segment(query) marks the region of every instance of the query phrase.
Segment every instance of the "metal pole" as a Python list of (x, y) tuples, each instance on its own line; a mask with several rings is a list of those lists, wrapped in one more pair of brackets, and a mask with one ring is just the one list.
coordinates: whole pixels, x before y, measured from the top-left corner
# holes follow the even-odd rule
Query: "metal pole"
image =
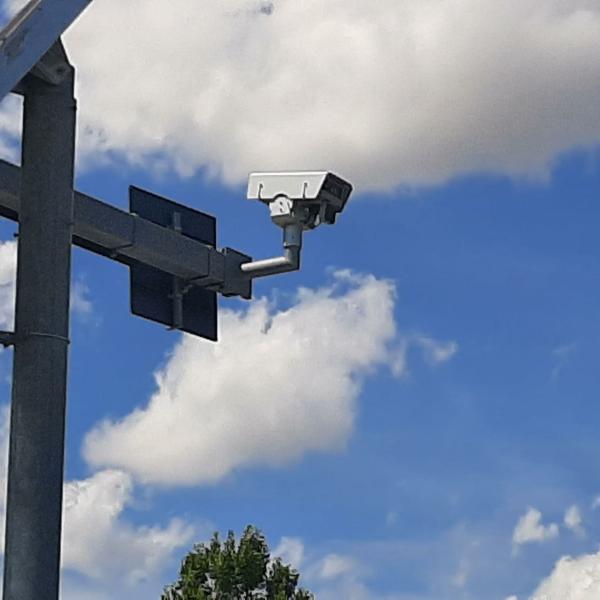
[(73, 173), (76, 105), (73, 93), (74, 72), (70, 67), (68, 77), (60, 85), (50, 85), (30, 76), (26, 79), (25, 92), (21, 195), (17, 280), (17, 292), (9, 462), (3, 595), (4, 600), (58, 600), (59, 587), (67, 371), (71, 253), (73, 210)]

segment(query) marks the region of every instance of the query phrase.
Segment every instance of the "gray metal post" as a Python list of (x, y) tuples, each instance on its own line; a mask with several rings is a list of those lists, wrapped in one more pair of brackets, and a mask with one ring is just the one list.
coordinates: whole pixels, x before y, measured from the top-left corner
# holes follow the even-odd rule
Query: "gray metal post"
[(54, 86), (30, 76), (24, 87), (25, 95), (21, 195), (17, 280), (17, 294), (11, 419), (3, 596), (4, 600), (57, 600), (59, 591), (60, 558), (69, 323), (69, 305), (73, 204), (73, 167), (76, 106), (73, 94), (74, 73), (71, 67), (64, 83)]

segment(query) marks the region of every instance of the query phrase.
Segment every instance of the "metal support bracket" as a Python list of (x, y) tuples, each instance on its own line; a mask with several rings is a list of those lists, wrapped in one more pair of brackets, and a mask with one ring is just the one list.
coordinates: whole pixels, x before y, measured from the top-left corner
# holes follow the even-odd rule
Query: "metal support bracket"
[(6, 348), (14, 346), (15, 342), (15, 336), (14, 332), (0, 331), (0, 345)]
[[(185, 286), (185, 282), (180, 278), (174, 275), (172, 285), (173, 290), (171, 295), (172, 305), (172, 326), (168, 329), (175, 330), (180, 330), (184, 325), (184, 303), (183, 305), (184, 296), (190, 288)], [(172, 215), (172, 229), (176, 232), (180, 234), (182, 233), (182, 217), (181, 212), (175, 210)]]
[(0, 32), (0, 100), (12, 91), (23, 93), (22, 79), (33, 70), (33, 75), (55, 85), (63, 81), (67, 74), (60, 52), (53, 47), (62, 34), (91, 2), (91, 0), (30, 0)]
[(247, 255), (230, 248), (223, 248), (222, 253), (225, 258), (225, 268), (223, 282), (219, 290), (224, 297), (233, 297), (238, 296), (249, 301), (252, 297), (252, 279), (243, 277), (242, 270), (242, 265), (248, 264), (252, 261), (251, 257)]
[(283, 238), (284, 254), (278, 257), (251, 262), (240, 265), (240, 276), (250, 279), (278, 274), (299, 270), (300, 266), (300, 257), (302, 245), (302, 238), (303, 228), (301, 222), (293, 220), (283, 226)]
[(47, 83), (53, 85), (58, 85), (63, 82), (72, 68), (70, 64), (65, 50), (61, 40), (59, 39), (28, 74), (43, 80)]

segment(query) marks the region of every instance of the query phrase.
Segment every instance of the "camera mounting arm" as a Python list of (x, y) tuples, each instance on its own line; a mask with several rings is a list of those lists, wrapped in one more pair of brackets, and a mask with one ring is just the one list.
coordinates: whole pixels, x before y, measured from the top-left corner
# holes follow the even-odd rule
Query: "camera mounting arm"
[(245, 263), (241, 265), (242, 272), (250, 278), (255, 278), (279, 274), (299, 270), (300, 266), (300, 259), (303, 229), (301, 224), (292, 224), (283, 227), (283, 238), (284, 254), (278, 257)]
[(278, 257), (241, 264), (241, 271), (247, 278), (256, 278), (298, 270), (300, 266), (300, 259), (303, 231), (315, 228), (323, 223), (334, 224), (337, 214), (342, 211), (352, 190), (352, 186), (337, 176), (327, 172), (288, 172), (286, 173), (254, 173), (250, 175), (247, 197), (268, 204), (272, 222), (283, 229), (283, 238), (284, 254)]

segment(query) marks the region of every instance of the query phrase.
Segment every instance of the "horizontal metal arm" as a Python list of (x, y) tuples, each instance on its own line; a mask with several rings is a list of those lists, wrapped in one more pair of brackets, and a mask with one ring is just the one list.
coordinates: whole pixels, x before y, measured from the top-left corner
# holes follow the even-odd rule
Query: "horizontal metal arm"
[[(278, 257), (252, 262), (250, 257), (229, 248), (219, 250), (175, 231), (100, 201), (75, 190), (74, 210), (73, 244), (127, 265), (139, 262), (175, 276), (188, 285), (211, 289), (225, 296), (239, 296), (249, 299), (251, 295), (251, 279), (299, 270), (303, 228), (299, 222), (286, 225), (283, 230), (284, 255)], [(0, 160), (0, 216), (19, 221), (21, 171), (19, 167)]]
[(283, 256), (246, 263), (241, 265), (242, 272), (254, 279), (255, 278), (284, 273), (299, 270), (300, 266), (300, 249), (296, 247), (292, 248), (286, 248)]
[[(209, 275), (209, 255), (213, 249), (197, 241), (95, 199), (79, 192), (75, 192), (74, 205), (74, 230), (73, 242), (79, 246), (127, 264), (131, 258), (186, 280), (203, 277)], [(4, 161), (0, 161), (0, 215), (18, 221), (20, 204), (20, 168)]]
[[(75, 191), (73, 241), (76, 245), (129, 266), (136, 261), (173, 275), (192, 285), (200, 287), (208, 287), (225, 295), (239, 295), (249, 297), (251, 288), (241, 275), (240, 262), (250, 262), (250, 258), (229, 248), (221, 251), (177, 232), (105, 203), (85, 194)], [(21, 168), (4, 161), (0, 161), (0, 215), (15, 221), (19, 221)]]
[(284, 255), (283, 256), (245, 263), (241, 265), (241, 271), (248, 277), (252, 279), (262, 277), (300, 270), (300, 258), (302, 243), (302, 237), (303, 229), (301, 223), (294, 223), (284, 227), (283, 234)]

